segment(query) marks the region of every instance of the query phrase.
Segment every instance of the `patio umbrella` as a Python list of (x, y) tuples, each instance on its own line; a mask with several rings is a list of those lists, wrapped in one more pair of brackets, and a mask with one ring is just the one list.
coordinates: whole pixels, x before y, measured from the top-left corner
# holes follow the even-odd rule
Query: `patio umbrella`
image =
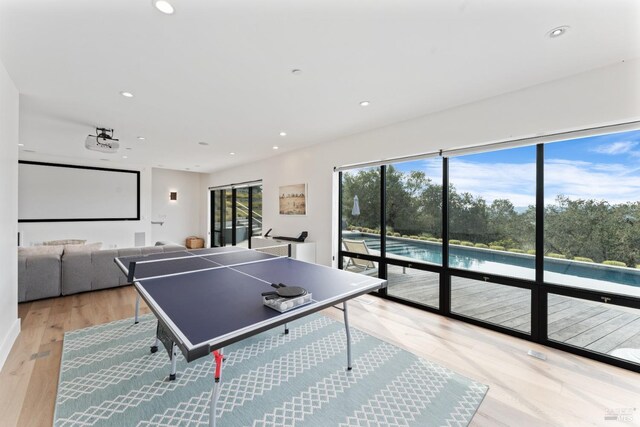
[(352, 212), (353, 217), (354, 216), (356, 216), (360, 215), (360, 211), (358, 197), (356, 194), (354, 197)]

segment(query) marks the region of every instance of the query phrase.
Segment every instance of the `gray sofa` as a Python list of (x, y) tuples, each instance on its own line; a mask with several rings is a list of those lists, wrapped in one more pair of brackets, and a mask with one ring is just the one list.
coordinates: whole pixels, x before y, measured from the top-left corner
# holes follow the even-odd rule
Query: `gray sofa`
[(20, 251), (18, 258), (18, 302), (22, 302), (120, 286), (128, 284), (125, 277), (114, 262), (115, 257), (167, 252), (182, 250), (184, 246), (173, 244), (165, 244), (158, 246), (100, 250), (88, 248), (84, 251), (82, 248), (54, 249), (40, 251), (36, 250), (32, 251), (26, 250)]

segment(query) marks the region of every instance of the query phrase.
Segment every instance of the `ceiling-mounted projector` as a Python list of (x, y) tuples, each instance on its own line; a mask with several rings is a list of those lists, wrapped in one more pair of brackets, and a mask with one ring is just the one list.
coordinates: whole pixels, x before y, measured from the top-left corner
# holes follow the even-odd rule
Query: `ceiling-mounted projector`
[(88, 135), (85, 141), (85, 146), (87, 149), (106, 153), (116, 153), (119, 148), (119, 140), (113, 138), (113, 129), (100, 128), (96, 128), (96, 135)]

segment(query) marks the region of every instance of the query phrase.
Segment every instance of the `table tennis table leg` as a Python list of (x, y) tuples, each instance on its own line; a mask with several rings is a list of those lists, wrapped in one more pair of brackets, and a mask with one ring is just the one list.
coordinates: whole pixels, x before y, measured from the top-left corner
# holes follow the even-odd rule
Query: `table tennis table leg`
[(343, 310), (345, 326), (346, 330), (347, 350), (347, 359), (348, 363), (347, 368), (348, 370), (352, 370), (351, 346), (351, 337), (349, 325), (348, 316), (347, 302), (345, 300), (343, 303)]
[(175, 343), (172, 343), (172, 347), (171, 366), (171, 372), (169, 378), (172, 381), (176, 379), (177, 361), (177, 347)]
[(222, 366), (224, 359), (224, 357), (222, 353), (223, 349), (215, 350), (211, 353), (214, 357), (215, 364), (214, 373), (214, 384), (212, 389), (210, 407), (210, 418), (209, 427), (216, 427), (216, 409), (217, 403), (219, 399), (221, 388), (221, 384)]
[(138, 294), (136, 295), (135, 310), (134, 323), (137, 324), (139, 323), (139, 311), (140, 299), (140, 295)]

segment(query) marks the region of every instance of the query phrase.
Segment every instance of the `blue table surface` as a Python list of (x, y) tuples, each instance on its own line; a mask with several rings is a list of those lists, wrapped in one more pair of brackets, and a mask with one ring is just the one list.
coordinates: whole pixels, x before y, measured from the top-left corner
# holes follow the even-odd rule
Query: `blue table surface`
[[(261, 293), (273, 290), (270, 283), (282, 283), (288, 286), (301, 286), (311, 293), (314, 301), (319, 303), (341, 299), (348, 299), (349, 295), (362, 293), (382, 286), (383, 280), (318, 265), (251, 251), (228, 253), (220, 260), (232, 265), (243, 259), (250, 259), (257, 262), (232, 267), (206, 270), (139, 281), (136, 285), (156, 311), (167, 323), (171, 323), (195, 346), (240, 330), (250, 329), (283, 314), (263, 305)], [(185, 265), (198, 259), (189, 257), (166, 262), (163, 272), (173, 270), (169, 265)], [(300, 307), (293, 310), (313, 309), (313, 303), (308, 308)], [(142, 264), (136, 267), (136, 273)]]

